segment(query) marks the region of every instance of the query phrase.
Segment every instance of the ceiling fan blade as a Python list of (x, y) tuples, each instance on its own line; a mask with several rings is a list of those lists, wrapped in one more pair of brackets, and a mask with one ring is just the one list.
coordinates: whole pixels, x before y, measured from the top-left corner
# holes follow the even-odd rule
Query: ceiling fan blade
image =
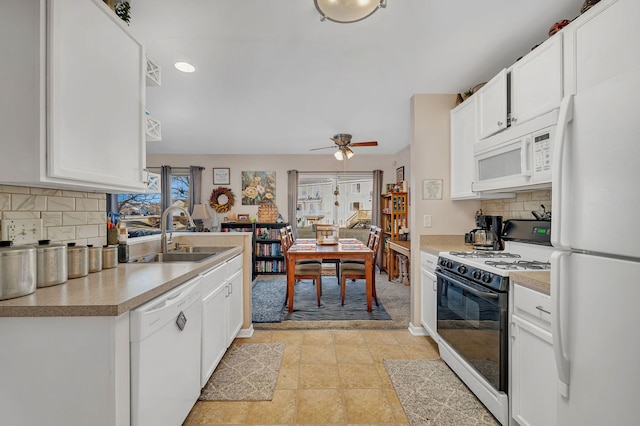
[(378, 142), (376, 141), (368, 141), (364, 142), (355, 142), (350, 144), (351, 147), (358, 146), (378, 146)]
[(320, 150), (324, 149), (328, 149), (330, 148), (334, 149), (337, 147), (333, 146), (327, 146), (325, 147), (310, 149), (310, 151)]

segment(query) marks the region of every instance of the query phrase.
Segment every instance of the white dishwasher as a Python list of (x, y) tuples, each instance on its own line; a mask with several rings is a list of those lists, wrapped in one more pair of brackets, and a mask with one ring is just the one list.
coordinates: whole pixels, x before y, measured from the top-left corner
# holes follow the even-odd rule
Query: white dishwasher
[(202, 297), (200, 283), (200, 275), (135, 309), (130, 312), (131, 370), (131, 426), (174, 426), (181, 425), (200, 395), (200, 357), (201, 353)]

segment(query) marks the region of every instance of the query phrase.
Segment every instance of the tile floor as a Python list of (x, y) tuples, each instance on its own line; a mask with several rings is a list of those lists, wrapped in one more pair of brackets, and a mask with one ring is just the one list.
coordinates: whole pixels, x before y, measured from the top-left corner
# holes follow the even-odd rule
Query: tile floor
[(382, 363), (382, 359), (433, 359), (439, 357), (437, 346), (431, 338), (413, 336), (406, 330), (294, 330), (290, 331), (256, 331), (251, 339), (239, 339), (246, 343), (271, 342), (284, 342), (286, 347), (272, 401), (198, 401), (185, 421), (184, 426), (232, 424), (274, 425), (317, 424), (347, 425), (352, 424), (409, 425), (407, 419)]

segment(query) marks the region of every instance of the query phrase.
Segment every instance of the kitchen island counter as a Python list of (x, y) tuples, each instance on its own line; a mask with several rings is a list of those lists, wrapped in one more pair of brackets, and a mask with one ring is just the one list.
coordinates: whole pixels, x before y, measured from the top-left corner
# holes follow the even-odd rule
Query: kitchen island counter
[(243, 253), (242, 245), (221, 252), (206, 260), (198, 262), (177, 262), (121, 263), (115, 268), (103, 270), (81, 278), (70, 279), (65, 283), (49, 287), (39, 288), (32, 294), (12, 299), (0, 301), (0, 317), (65, 317), (88, 316), (118, 316), (166, 292), (203, 272), (236, 255)]

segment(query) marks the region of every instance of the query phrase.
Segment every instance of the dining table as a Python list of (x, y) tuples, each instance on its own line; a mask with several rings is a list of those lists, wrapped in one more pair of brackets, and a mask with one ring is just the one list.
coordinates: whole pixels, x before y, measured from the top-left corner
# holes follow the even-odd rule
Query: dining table
[(359, 240), (351, 238), (343, 238), (336, 241), (328, 241), (325, 239), (321, 244), (315, 239), (296, 239), (288, 250), (286, 261), (288, 306), (288, 311), (292, 313), (294, 309), (295, 263), (300, 260), (315, 259), (362, 260), (365, 264), (367, 312), (372, 312), (372, 295), (374, 282), (373, 255), (373, 251)]

